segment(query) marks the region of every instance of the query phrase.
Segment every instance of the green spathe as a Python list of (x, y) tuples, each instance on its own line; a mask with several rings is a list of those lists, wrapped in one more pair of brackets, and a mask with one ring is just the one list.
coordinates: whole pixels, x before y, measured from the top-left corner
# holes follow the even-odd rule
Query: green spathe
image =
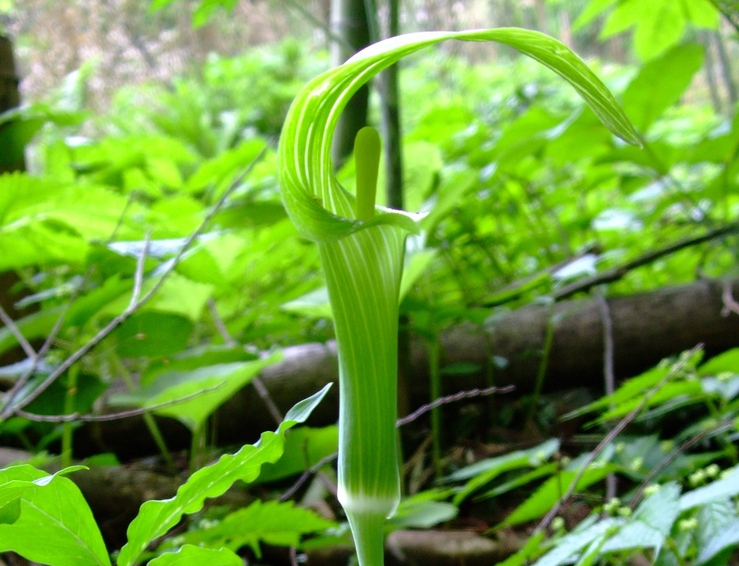
[(456, 32), (426, 32), (405, 35), (379, 42), (356, 54), (344, 64), (326, 72), (309, 82), (295, 98), (284, 124), (278, 153), (280, 183), (286, 211), (302, 235), (318, 242), (334, 317), (340, 369), (339, 498), (349, 518), (361, 566), (379, 566), (383, 560), (383, 526), (386, 517), (394, 512), (400, 498), (395, 427), (397, 388), (397, 329), (399, 296), (405, 234), (420, 232), (419, 216), (374, 205), (374, 191), (379, 143), (372, 132), (364, 130), (357, 143), (357, 197), (341, 187), (334, 175), (331, 154), (332, 137), (339, 117), (350, 97), (376, 74), (410, 53), (445, 40), (496, 41), (509, 45), (549, 67), (570, 82), (609, 129), (630, 143), (639, 144), (639, 137), (606, 87), (569, 48), (542, 33), (510, 28)]

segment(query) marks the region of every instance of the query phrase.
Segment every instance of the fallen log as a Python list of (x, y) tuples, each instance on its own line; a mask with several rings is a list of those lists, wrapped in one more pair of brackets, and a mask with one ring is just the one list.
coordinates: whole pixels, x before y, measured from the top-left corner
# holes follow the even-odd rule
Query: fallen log
[[(486, 374), (492, 368), (495, 385), (514, 385), (518, 393), (532, 392), (542, 359), (547, 328), (553, 324), (552, 346), (546, 364), (544, 389), (548, 391), (578, 387), (602, 388), (604, 356), (603, 314), (596, 299), (561, 301), (550, 307), (533, 305), (514, 311), (492, 315), (488, 323), (479, 326), (464, 324), (452, 328), (441, 335), (443, 365), (463, 362), (477, 366), (479, 371), (443, 380), (443, 395), (487, 385)], [(635, 375), (655, 365), (662, 359), (703, 343), (709, 356), (739, 346), (739, 314), (722, 315), (724, 284), (736, 294), (739, 289), (739, 282), (704, 281), (686, 285), (661, 288), (656, 291), (606, 299), (612, 324), (613, 359), (616, 378)], [(260, 377), (277, 406), (284, 412), (328, 383), (338, 381), (335, 343), (307, 344), (285, 348), (283, 361), (266, 369)], [(261, 431), (275, 428), (276, 423), (253, 387), (247, 386), (231, 398), (219, 411), (217, 421), (219, 442), (238, 444), (255, 441)], [(94, 452), (106, 447), (124, 456), (155, 452), (139, 417), (109, 423), (95, 423), (95, 436), (104, 443), (90, 448)], [(429, 401), (428, 357), (424, 343), (417, 339), (412, 344), (413, 379), (410, 384), (410, 405), (413, 409)], [(337, 420), (338, 387), (334, 387), (312, 416), (309, 424), (321, 425)], [(171, 448), (187, 447), (189, 436), (184, 427), (170, 421), (162, 423)]]

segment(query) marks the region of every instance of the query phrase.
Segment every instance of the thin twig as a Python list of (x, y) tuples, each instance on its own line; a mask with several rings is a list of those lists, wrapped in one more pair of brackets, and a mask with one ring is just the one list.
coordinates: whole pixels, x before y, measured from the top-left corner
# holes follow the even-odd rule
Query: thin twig
[(410, 423), (417, 419), (424, 414), (440, 406), (467, 399), (499, 393), (510, 393), (516, 388), (512, 385), (500, 387), (494, 386), (481, 389), (477, 388), (459, 392), (454, 394), (439, 398), (432, 402), (422, 406), (412, 413), (400, 419), (396, 423), (396, 427), (400, 427)]
[(144, 270), (151, 243), (150, 237), (150, 233), (147, 233), (145, 237), (144, 244), (142, 251), (138, 258), (134, 278), (134, 286), (132, 292), (131, 299), (128, 306), (128, 309), (134, 308), (141, 295), (144, 277)]
[(657, 250), (647, 253), (642, 256), (624, 264), (572, 283), (563, 287), (553, 294), (555, 300), (562, 300), (580, 292), (586, 291), (597, 285), (614, 282), (620, 280), (633, 269), (647, 265), (663, 257), (684, 249), (739, 232), (739, 223), (734, 223), (709, 231), (704, 235), (679, 241)]
[(671, 379), (682, 370), (687, 363), (704, 345), (700, 344), (687, 352), (656, 385), (646, 393), (638, 405), (619, 422), (617, 426), (613, 428), (587, 457), (570, 484), (566, 492), (550, 510), (535, 530), (535, 534), (545, 529), (557, 514), (563, 505), (574, 493), (580, 480), (591, 463), (602, 453), (603, 449), (617, 437), (627, 425), (631, 423), (644, 408), (655, 394)]
[(137, 409), (132, 409), (104, 415), (88, 415), (77, 413), (78, 412), (62, 415), (40, 415), (20, 410), (13, 412), (17, 415), (36, 422), (45, 422), (60, 423), (76, 421), (87, 422), (101, 422), (117, 420), (147, 414), (163, 408), (185, 402), (202, 395), (213, 391), (223, 386), (223, 382), (218, 384), (184, 396), (179, 398), (154, 405)]
[(0, 319), (13, 335), (19, 343), (26, 354), (28, 358), (34, 359), (37, 355), (37, 354), (33, 347), (20, 330), (13, 319), (8, 314), (0, 304)]
[[(266, 144), (262, 150), (249, 165), (244, 172), (236, 178), (211, 209), (200, 224), (188, 238), (173, 259), (169, 263), (150, 290), (136, 301), (131, 301), (128, 307), (111, 321), (85, 344), (73, 353), (28, 395), (15, 406), (8, 402), (0, 415), (0, 419), (4, 419), (26, 406), (34, 400), (70, 367), (86, 354), (126, 320), (137, 310), (151, 299), (160, 289), (168, 277), (179, 263), (187, 250), (202, 232), (216, 214), (223, 206), (228, 198), (242, 180), (249, 174), (271, 146), (271, 142)], [(140, 267), (145, 261), (146, 244), (137, 265), (137, 274)], [(137, 287), (135, 282), (132, 294), (140, 293), (141, 289)]]

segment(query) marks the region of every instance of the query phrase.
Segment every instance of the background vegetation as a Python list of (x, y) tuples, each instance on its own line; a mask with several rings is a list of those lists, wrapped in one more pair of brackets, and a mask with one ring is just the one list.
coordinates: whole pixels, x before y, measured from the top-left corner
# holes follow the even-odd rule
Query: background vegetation
[[(401, 3), (400, 31), (517, 25), (549, 32), (582, 54), (610, 87), (645, 140), (645, 149), (628, 148), (604, 129), (571, 90), (550, 72), (499, 47), (447, 43), (400, 65), (404, 208), (428, 212), (423, 236), (410, 238), (401, 309), (408, 345), (402, 416), (445, 394), (479, 387), (464, 400), (425, 410), (402, 427), (405, 501), (389, 526), (389, 546), (405, 559), (553, 564), (576, 563), (736, 564), (739, 361), (735, 331), (714, 348), (701, 329), (724, 315), (734, 325), (739, 191), (735, 7), (703, 1), (456, 2), (409, 0)], [(250, 560), (278, 564), (305, 554), (310, 562), (349, 560), (348, 534), (334, 495), (335, 397), (327, 396), (308, 426), (287, 431), (311, 411), (293, 412), (274, 436), (237, 453), (260, 463), (239, 476), (253, 486), (223, 495), (228, 483), (189, 499), (182, 488), (172, 524), (124, 532), (144, 499), (166, 499), (187, 478), (227, 477), (224, 469), (203, 466), (276, 427), (295, 400), (285, 389), (317, 389), (335, 376), (330, 312), (314, 246), (298, 236), (281, 205), (275, 167), (275, 143), (291, 100), (306, 81), (330, 65), (330, 2), (158, 2), (160, 10), (135, 0), (0, 1), (3, 31), (14, 40), (23, 106), (0, 115), (0, 261), (3, 289), (1, 441), (10, 448), (7, 464), (27, 459), (50, 473), (84, 458), (89, 471), (53, 476), (26, 466), (4, 471), (0, 504), (0, 548), (49, 565), (76, 545), (65, 538), (70, 529), (90, 541), (85, 557), (70, 554), (68, 564), (102, 564), (127, 541), (141, 546), (140, 560), (197, 544), (216, 553), (232, 551)], [(553, 378), (556, 348), (567, 314), (591, 298), (600, 310), (596, 328), (602, 372), (580, 369), (563, 384)], [(685, 314), (679, 327), (638, 309), (626, 317), (643, 325), (627, 337), (618, 331), (617, 301), (710, 280), (723, 300), (706, 310), (692, 309), (693, 285), (675, 308)], [(465, 358), (467, 339), (453, 341), (454, 332), (493, 335), (501, 322), (536, 336), (535, 348), (519, 354), (535, 368), (514, 379), (515, 358), (497, 349)], [(39, 539), (20, 537), (35, 522), (31, 507), (57, 519), (59, 553), (33, 554)], [(638, 356), (650, 322), (664, 336), (654, 350), (674, 356), (660, 364)], [(137, 484), (147, 486), (132, 512), (104, 506)], [(87, 508), (72, 481), (80, 486), (95, 515), (79, 512), (79, 525), (64, 524), (65, 510)], [(94, 420), (136, 406), (150, 410), (107, 425)], [(515, 383), (515, 395), (481, 396), (479, 388)], [(299, 368), (312, 366), (310, 344), (322, 344), (316, 379)], [(544, 311), (544, 329), (525, 330), (525, 317)], [(380, 123), (383, 102), (373, 93), (368, 120)], [(354, 186), (351, 159), (337, 172), (343, 183)], [(436, 549), (449, 539), (462, 541), (451, 558)], [(386, 4), (377, 2), (380, 31), (388, 29)], [(204, 510), (205, 496), (226, 497)], [(157, 547), (147, 545), (178, 525)]]

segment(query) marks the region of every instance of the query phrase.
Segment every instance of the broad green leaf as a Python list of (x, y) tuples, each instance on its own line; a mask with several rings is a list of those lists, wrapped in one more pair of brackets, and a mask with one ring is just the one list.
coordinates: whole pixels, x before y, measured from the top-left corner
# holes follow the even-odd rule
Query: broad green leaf
[(543, 529), (529, 537), (523, 547), (515, 553), (502, 562), (499, 562), (497, 566), (528, 566), (533, 558), (541, 555), (544, 542), (545, 533)]
[(573, 24), (573, 32), (577, 32), (618, 1), (616, 0), (589, 0), (587, 4)]
[(283, 304), (279, 307), (289, 312), (293, 312), (304, 316), (318, 318), (332, 318), (333, 315), (329, 301), (328, 291), (326, 287), (321, 287)]
[(635, 126), (642, 132), (646, 132), (655, 121), (667, 109), (678, 101), (691, 82), (694, 74), (700, 69), (703, 63), (703, 47), (697, 44), (684, 44), (674, 48), (643, 66), (639, 73), (631, 82), (623, 94), (623, 108)]
[(333, 425), (328, 427), (318, 428), (302, 427), (291, 431), (286, 437), (285, 450), (281, 458), (273, 464), (265, 464), (262, 469), (257, 481), (261, 483), (275, 481), (301, 473), (337, 451), (338, 445), (338, 427)]
[(234, 279), (234, 275), (243, 276), (239, 273), (232, 274), (233, 268), (238, 257), (248, 250), (249, 246), (245, 238), (229, 233), (212, 236), (198, 245), (197, 249), (177, 266), (177, 271), (194, 281), (220, 286), (225, 286)]
[[(579, 473), (574, 470), (567, 470), (549, 479), (536, 490), (534, 494), (519, 506), (500, 523), (495, 527), (498, 528), (517, 525), (540, 517), (546, 514), (556, 503), (569, 488)], [(579, 492), (593, 484), (604, 479), (608, 475), (619, 470), (619, 466), (608, 465), (592, 465), (586, 469), (580, 478), (576, 486), (575, 493)]]
[(639, 21), (635, 28), (633, 39), (635, 52), (642, 60), (646, 61), (658, 56), (679, 42), (683, 35), (687, 23), (684, 12), (678, 2), (671, 0), (653, 0), (653, 2), (644, 2), (652, 8), (648, 18)]
[(739, 348), (733, 348), (713, 357), (698, 367), (698, 374), (702, 376), (715, 376), (723, 372), (739, 373)]
[[(110, 562), (103, 540), (89, 507), (75, 484), (70, 480), (58, 474), (51, 476), (28, 465), (23, 465), (0, 471), (0, 494), (18, 484), (25, 484), (29, 487), (20, 495), (20, 516), (11, 524), (0, 524), (0, 552), (13, 551), (30, 560), (55, 566), (109, 566)], [(68, 468), (61, 473), (66, 473), (73, 470)]]
[(730, 548), (735, 548), (739, 543), (739, 518), (735, 518), (732, 522), (722, 527), (701, 551), (695, 562), (696, 566), (706, 563), (721, 552)]
[[(600, 38), (605, 39), (617, 34), (621, 33), (636, 25), (642, 20), (649, 19), (652, 9), (648, 4), (637, 0), (621, 0), (612, 12), (607, 17), (600, 33)], [(609, 6), (603, 6), (604, 2), (602, 0), (598, 2), (599, 6), (605, 8)], [(659, 4), (663, 0), (658, 0), (655, 4)]]
[(718, 29), (721, 15), (716, 6), (710, 0), (680, 0), (690, 22), (697, 27), (707, 29)]
[[(681, 396), (686, 396), (695, 398), (700, 396), (703, 390), (701, 382), (696, 380), (686, 381), (669, 382), (664, 385), (653, 395), (647, 401), (644, 408), (651, 407), (659, 405)], [(598, 421), (605, 421), (626, 415), (643, 403), (644, 399), (637, 397), (621, 403), (612, 409), (603, 413)]]
[(120, 357), (166, 356), (182, 350), (187, 346), (191, 334), (194, 328), (192, 321), (183, 316), (171, 313), (147, 310), (136, 313), (128, 319), (111, 333), (110, 338), (116, 345), (116, 351)]
[(188, 371), (203, 367), (240, 362), (259, 360), (259, 355), (248, 351), (241, 345), (230, 346), (226, 345), (205, 345), (187, 349), (161, 360), (150, 360), (147, 368), (141, 375), (141, 385), (145, 386), (150, 384), (162, 373), (170, 371)]
[[(208, 299), (212, 294), (213, 286), (196, 282), (174, 272), (169, 275), (157, 293), (140, 311), (157, 311), (181, 315), (195, 322), (199, 321)], [(124, 295), (109, 304), (102, 312), (114, 316), (126, 309), (130, 300), (130, 295)], [(148, 292), (155, 284), (157, 279), (149, 278), (142, 287), (142, 295)]]
[(180, 421), (192, 431), (200, 430), (209, 416), (223, 403), (252, 379), (264, 368), (282, 359), (282, 352), (275, 352), (270, 356), (261, 360), (248, 362), (240, 362), (202, 367), (187, 371), (170, 371), (159, 374), (155, 381), (137, 391), (111, 396), (110, 404), (131, 404), (143, 407), (151, 407), (172, 402), (202, 392), (188, 400), (165, 406), (155, 410), (156, 414), (172, 417)]
[(193, 531), (182, 535), (186, 543), (217, 548), (222, 547), (235, 551), (245, 546), (251, 547), (257, 556), (261, 559), (260, 542), (276, 546), (298, 546), (303, 535), (321, 532), (337, 526), (335, 522), (324, 519), (311, 510), (293, 506), (293, 502), (281, 502), (275, 501), (263, 502), (258, 500), (247, 507), (236, 511), (228, 515), (216, 525), (206, 529)]
[(465, 485), (460, 492), (456, 494), (453, 501), (455, 505), (459, 505), (471, 494), (487, 484), (502, 473), (515, 469), (539, 466), (548, 460), (559, 448), (559, 441), (554, 438), (530, 449), (522, 451), (517, 451), (498, 457), (486, 459), (456, 471), (446, 478), (451, 481), (456, 481), (471, 478)]
[(703, 487), (694, 490), (683, 495), (680, 499), (680, 510), (683, 511), (699, 506), (733, 497), (739, 494), (739, 467), (735, 467), (725, 471), (726, 475), (721, 479), (715, 481)]
[(655, 555), (659, 555), (660, 551), (671, 531), (680, 511), (678, 502), (680, 494), (680, 486), (672, 482), (659, 487), (658, 491), (646, 498), (635, 511), (631, 520), (616, 534), (608, 539), (602, 547), (602, 552), (608, 552), (649, 548), (654, 549)]
[(167, 552), (152, 560), (147, 564), (150, 566), (243, 566), (244, 562), (242, 558), (237, 555), (232, 551), (226, 548), (215, 549), (211, 548), (203, 548), (191, 545), (184, 545), (175, 552)]
[(591, 516), (582, 523), (572, 532), (566, 535), (557, 541), (555, 547), (534, 564), (534, 566), (557, 566), (561, 564), (568, 563), (586, 547), (595, 541), (605, 539), (609, 533), (615, 531), (625, 523), (625, 519), (617, 518), (608, 518), (594, 523), (596, 516)]
[(415, 496), (401, 501), (395, 514), (389, 520), (388, 526), (392, 529), (406, 529), (410, 528), (423, 529), (427, 529), (435, 526), (441, 523), (454, 519), (457, 515), (459, 510), (457, 505), (441, 501), (436, 501), (425, 496), (424, 491)]
[(226, 455), (213, 465), (201, 469), (194, 473), (183, 486), (179, 488), (174, 498), (158, 501), (149, 501), (143, 504), (138, 515), (128, 527), (128, 542), (121, 550), (118, 561), (118, 566), (130, 566), (138, 561), (149, 544), (157, 538), (165, 534), (178, 523), (183, 514), (195, 513), (201, 509), (206, 498), (220, 497), (237, 480), (248, 482), (253, 481), (259, 474), (259, 470), (264, 463), (275, 462), (283, 452), (285, 432), (297, 424), (304, 422), (318, 403), (323, 399), (331, 385), (327, 385), (324, 389), (294, 406), (288, 413), (276, 432), (264, 432), (257, 444), (244, 446), (240, 451), (233, 455)]
[(201, 191), (211, 186), (219, 187), (223, 184), (229, 184), (243, 169), (245, 164), (253, 162), (264, 148), (265, 142), (260, 139), (251, 139), (241, 143), (236, 147), (221, 153), (214, 157), (203, 162), (193, 174), (188, 178), (187, 185), (188, 191), (193, 192)]
[(551, 476), (558, 472), (560, 466), (556, 461), (552, 463), (540, 466), (529, 472), (518, 475), (514, 478), (499, 485), (493, 489), (486, 492), (476, 499), (482, 499), (491, 498), (510, 491), (539, 479), (545, 476)]

